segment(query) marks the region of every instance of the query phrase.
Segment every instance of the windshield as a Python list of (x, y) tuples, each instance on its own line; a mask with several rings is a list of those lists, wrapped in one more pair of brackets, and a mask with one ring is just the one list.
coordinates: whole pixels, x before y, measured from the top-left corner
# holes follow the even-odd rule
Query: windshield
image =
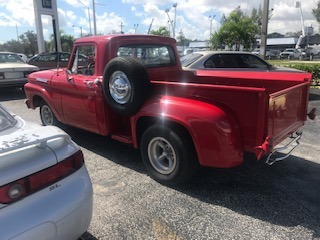
[(180, 59), (182, 67), (186, 67), (188, 66), (197, 60), (204, 55), (201, 54), (199, 53), (191, 53), (186, 55), (182, 57), (180, 58), (182, 59)]
[(22, 59), (16, 54), (12, 53), (0, 53), (0, 63), (24, 63)]
[(0, 105), (0, 132), (4, 131), (5, 130), (14, 126), (15, 125), (17, 121), (5, 108)]

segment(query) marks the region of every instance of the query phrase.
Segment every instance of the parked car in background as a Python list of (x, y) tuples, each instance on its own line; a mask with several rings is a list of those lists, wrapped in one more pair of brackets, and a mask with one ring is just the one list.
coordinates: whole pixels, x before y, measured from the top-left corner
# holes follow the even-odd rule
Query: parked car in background
[(200, 52), (195, 52), (182, 57), (180, 58), (183, 69), (240, 69), (261, 70), (270, 70), (272, 67), (272, 65), (262, 59), (258, 56), (247, 52), (227, 51), (204, 51)]
[(25, 62), (29, 61), (28, 60), (28, 58), (25, 54), (21, 53), (17, 53), (18, 56)]
[(53, 69), (53, 68), (62, 67), (66, 67), (68, 63), (69, 57), (70, 59), (70, 53), (64, 52), (55, 52), (51, 53), (42, 53), (35, 56), (31, 58), (28, 62), (30, 64), (32, 64), (38, 66), (40, 70)]
[(300, 49), (292, 48), (288, 48), (286, 49), (280, 53), (280, 59), (300, 59), (300, 60), (306, 57), (304, 52)]
[(35, 66), (25, 63), (16, 53), (8, 52), (0, 52), (0, 87), (20, 87), (24, 85), (27, 81), (27, 76), (31, 73), (39, 70), (39, 68)]
[(279, 59), (280, 57), (280, 55), (281, 51), (279, 50), (270, 50), (266, 52), (266, 59), (271, 60)]
[(260, 49), (258, 48), (256, 48), (252, 51), (251, 52), (252, 54), (259, 55), (260, 53)]
[(82, 152), (78, 145), (71, 140), (70, 136), (57, 127), (47, 127), (25, 121), (21, 118), (9, 112), (0, 104), (0, 227), (1, 239), (39, 239), (62, 240), (77, 240), (88, 228), (92, 218), (93, 196), (92, 185), (84, 161)]

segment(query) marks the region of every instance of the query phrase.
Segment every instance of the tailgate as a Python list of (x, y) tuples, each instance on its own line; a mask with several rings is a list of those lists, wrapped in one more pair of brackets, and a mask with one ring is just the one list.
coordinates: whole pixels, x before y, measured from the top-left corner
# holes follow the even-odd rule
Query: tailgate
[(286, 89), (280, 91), (272, 94), (270, 94), (269, 104), (268, 121), (268, 136), (272, 136), (270, 143), (273, 147), (282, 141), (290, 135), (295, 132), (304, 125), (304, 121), (306, 120), (308, 103), (308, 99), (310, 82), (308, 81)]

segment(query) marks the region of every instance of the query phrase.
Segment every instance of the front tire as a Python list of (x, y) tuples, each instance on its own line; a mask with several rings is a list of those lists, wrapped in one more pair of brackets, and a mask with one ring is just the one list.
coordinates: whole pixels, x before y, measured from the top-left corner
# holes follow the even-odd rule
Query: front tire
[(58, 126), (60, 122), (58, 121), (53, 112), (49, 106), (46, 102), (42, 102), (40, 106), (40, 115), (41, 121), (44, 126)]
[(151, 177), (160, 183), (166, 185), (177, 185), (185, 182), (193, 176), (198, 168), (198, 163), (193, 145), (189, 135), (185, 133), (182, 129), (165, 126), (153, 125), (143, 133), (140, 148), (143, 162), (150, 176)]

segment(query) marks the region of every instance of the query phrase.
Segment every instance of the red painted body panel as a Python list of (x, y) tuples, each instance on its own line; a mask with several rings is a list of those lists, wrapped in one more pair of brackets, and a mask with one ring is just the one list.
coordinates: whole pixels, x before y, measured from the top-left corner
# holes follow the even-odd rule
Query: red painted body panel
[[(140, 117), (154, 117), (158, 119), (158, 124), (166, 124), (166, 122), (175, 122), (185, 127), (192, 137), (197, 153), (200, 164), (204, 166), (229, 167), (237, 166), (241, 164), (243, 160), (243, 149), (240, 132), (236, 120), (231, 112), (227, 109), (223, 109), (217, 106), (204, 102), (192, 99), (167, 95), (158, 95), (148, 101), (142, 108), (137, 115), (133, 117), (132, 122), (133, 130), (136, 125)], [(136, 138), (134, 144), (138, 145)]]
[[(127, 143), (132, 143), (134, 147), (139, 147), (139, 140), (137, 134), (137, 124), (144, 118), (151, 118), (157, 121), (174, 122), (184, 127), (189, 133), (192, 138), (201, 165), (217, 167), (233, 167), (241, 164), (243, 159), (243, 151), (254, 152), (258, 155), (265, 154), (266, 148), (262, 147), (268, 142), (268, 151), (301, 127), (306, 119), (308, 94), (311, 75), (303, 72), (260, 72), (199, 70), (195, 71), (182, 71), (174, 39), (156, 36), (144, 35), (110, 35), (90, 37), (76, 40), (75, 46), (94, 43), (96, 47), (95, 75), (89, 76), (67, 74), (65, 70), (46, 71), (34, 73), (29, 76), (29, 82), (25, 86), (28, 107), (33, 108), (38, 107), (36, 99), (40, 97), (48, 103), (61, 122), (103, 135), (109, 135), (118, 140)], [(151, 97), (144, 104), (138, 113), (131, 117), (123, 117), (113, 112), (105, 100), (101, 86), (103, 71), (107, 62), (117, 56), (117, 47), (127, 44), (165, 44), (172, 46), (176, 59), (176, 65), (158, 68), (147, 68), (152, 87)], [(67, 68), (71, 70), (71, 63)], [(71, 56), (70, 63), (74, 61)]]

